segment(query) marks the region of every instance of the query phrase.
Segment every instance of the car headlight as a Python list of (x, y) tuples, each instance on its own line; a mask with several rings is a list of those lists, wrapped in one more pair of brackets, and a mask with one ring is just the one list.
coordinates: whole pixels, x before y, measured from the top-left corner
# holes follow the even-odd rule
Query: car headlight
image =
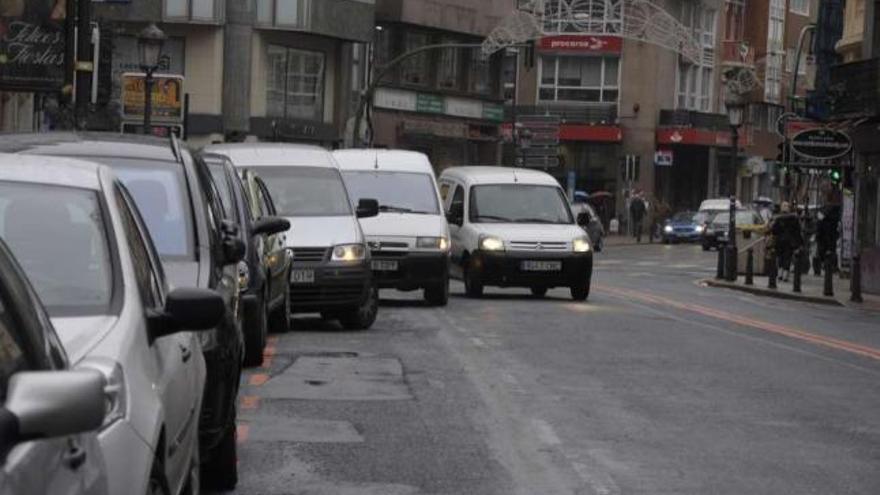
[(674, 229), (671, 225), (666, 225), (664, 228), (664, 232), (667, 233), (671, 233), (675, 230)]
[(104, 396), (105, 404), (105, 413), (104, 420), (100, 428), (102, 431), (114, 423), (125, 418), (127, 411), (127, 393), (123, 370), (119, 363), (107, 358), (89, 358), (81, 363), (78, 367), (96, 370), (103, 374), (105, 378)]
[(574, 239), (573, 244), (573, 251), (582, 253), (584, 252), (588, 252), (592, 249), (588, 238), (584, 237)]
[(698, 233), (702, 233), (705, 229), (705, 227), (701, 225), (698, 225), (694, 227), (695, 232)]
[(346, 245), (339, 245), (334, 247), (332, 255), (332, 261), (343, 261), (347, 262), (362, 261), (366, 258), (367, 249), (363, 244), (348, 244)]
[(442, 251), (446, 251), (449, 247), (449, 242), (447, 238), (443, 237), (418, 237), (416, 241), (416, 247), (420, 249), (436, 249)]
[(481, 250), (492, 251), (500, 251), (504, 250), (504, 242), (500, 239), (496, 237), (490, 236), (485, 236), (480, 239), (479, 246)]

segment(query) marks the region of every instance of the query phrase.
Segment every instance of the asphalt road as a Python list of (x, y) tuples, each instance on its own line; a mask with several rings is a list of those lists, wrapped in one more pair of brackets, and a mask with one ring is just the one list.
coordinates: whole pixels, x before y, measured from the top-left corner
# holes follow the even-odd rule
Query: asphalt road
[(714, 255), (694, 246), (615, 246), (598, 256), (592, 298), (585, 304), (571, 302), (567, 290), (552, 291), (541, 301), (520, 290), (490, 290), (482, 300), (465, 299), (458, 283), (448, 308), (425, 308), (416, 294), (386, 293), (380, 319), (370, 332), (352, 333), (314, 319), (297, 319), (294, 332), (273, 337), (263, 368), (249, 372), (242, 388), (239, 437), (241, 482), (237, 494), (489, 495), (619, 494), (879, 494), (880, 482), (880, 314), (770, 299), (696, 285), (695, 281), (714, 272)]

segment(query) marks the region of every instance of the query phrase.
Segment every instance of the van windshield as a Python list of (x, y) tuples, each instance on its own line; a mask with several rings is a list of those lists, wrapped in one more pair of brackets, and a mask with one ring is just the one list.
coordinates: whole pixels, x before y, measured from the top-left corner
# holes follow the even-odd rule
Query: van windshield
[(267, 167), (248, 167), (263, 179), (275, 204), (278, 215), (287, 217), (306, 216), (348, 216), (353, 214), (344, 182), (338, 170), (332, 168), (316, 167), (290, 167), (271, 166)]
[(376, 199), (380, 205), (380, 211), (391, 212), (438, 215), (439, 207), (431, 175), (420, 173), (377, 171), (344, 171), (343, 175), (354, 206), (361, 199)]
[(524, 223), (547, 224), (573, 224), (573, 219), (564, 195), (559, 187), (518, 184), (508, 184), (506, 185), (481, 185), (472, 187), (470, 198), (470, 221), (474, 223)]

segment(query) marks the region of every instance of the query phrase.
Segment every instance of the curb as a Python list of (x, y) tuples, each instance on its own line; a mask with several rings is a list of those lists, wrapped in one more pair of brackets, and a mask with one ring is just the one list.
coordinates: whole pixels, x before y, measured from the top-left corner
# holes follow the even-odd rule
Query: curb
[(783, 292), (775, 290), (762, 288), (754, 286), (745, 286), (745, 285), (712, 279), (701, 279), (697, 283), (711, 287), (731, 289), (749, 293), (756, 295), (797, 301), (841, 307), (847, 307), (845, 304), (833, 298), (813, 296)]

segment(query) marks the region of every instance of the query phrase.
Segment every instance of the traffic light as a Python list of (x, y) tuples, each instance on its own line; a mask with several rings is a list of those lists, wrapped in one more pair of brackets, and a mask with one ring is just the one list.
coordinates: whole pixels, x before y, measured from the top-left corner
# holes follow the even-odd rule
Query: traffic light
[(835, 168), (836, 169), (831, 169), (829, 175), (831, 180), (835, 185), (839, 185), (840, 184), (842, 179), (842, 175), (840, 170)]

